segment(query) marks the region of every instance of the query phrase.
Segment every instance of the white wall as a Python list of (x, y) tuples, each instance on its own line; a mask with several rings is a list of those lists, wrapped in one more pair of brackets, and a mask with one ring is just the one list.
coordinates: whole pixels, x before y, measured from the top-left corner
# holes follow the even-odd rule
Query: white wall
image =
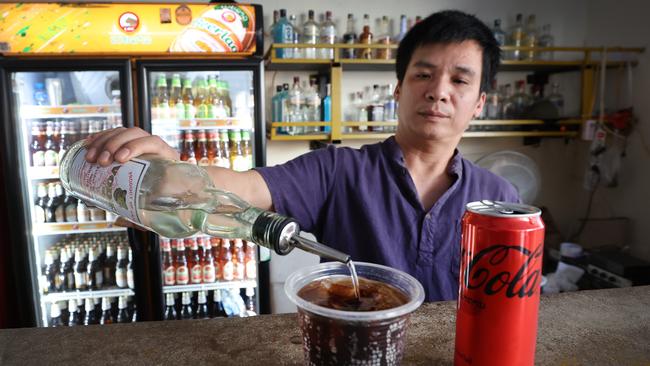
[[(508, 0), (486, 1), (474, 0), (438, 1), (433, 4), (429, 1), (407, 0), (399, 2), (380, 0), (372, 2), (328, 1), (263, 0), (258, 2), (265, 8), (265, 24), (271, 24), (271, 14), (274, 9), (286, 8), (289, 14), (305, 15), (310, 8), (318, 14), (332, 9), (341, 34), (346, 14), (353, 13), (358, 20), (365, 13), (369, 13), (372, 20), (388, 14), (396, 22), (400, 14), (405, 14), (410, 18), (444, 9), (458, 9), (472, 13), (490, 24), (496, 18), (501, 18), (506, 27), (513, 22), (517, 13), (536, 14), (538, 26), (550, 22), (557, 46), (596, 46), (605, 45), (646, 46), (650, 32), (649, 23), (642, 18), (648, 12), (640, 10), (647, 4), (644, 0), (607, 1), (556, 1)], [(574, 230), (578, 219), (583, 216), (588, 196), (582, 185), (590, 143), (579, 140), (545, 139), (535, 146), (523, 146), (521, 138), (464, 139), (458, 147), (464, 156), (473, 161), (491, 152), (508, 149), (521, 152), (532, 158), (539, 166), (542, 177), (542, 189), (535, 204), (548, 207), (563, 235), (567, 236)], [(621, 169), (621, 187), (616, 189), (598, 188), (591, 216), (629, 216), (636, 224), (632, 233), (631, 247), (638, 254), (650, 259), (650, 246), (644, 244), (643, 238), (650, 237), (650, 228), (643, 212), (649, 200), (650, 171), (641, 169), (648, 160), (650, 140), (650, 128), (643, 124), (644, 117), (650, 113), (648, 103), (643, 106), (644, 91), (650, 91), (648, 76), (648, 53), (646, 52), (635, 71), (634, 104), (640, 117), (639, 132), (632, 135), (627, 157)], [(317, 263), (317, 257), (306, 254), (293, 254), (284, 258), (274, 257), (271, 266), (273, 312), (287, 312), (295, 309), (284, 297), (282, 285), (287, 275), (300, 266)], [(267, 147), (269, 165), (281, 163), (308, 151), (308, 143), (269, 141)], [(360, 89), (370, 81), (384, 83), (395, 82), (394, 73), (381, 73), (345, 72), (344, 76), (343, 93)], [(579, 112), (580, 75), (574, 73), (553, 76), (554, 80), (559, 80), (567, 101), (567, 110)], [(288, 82), (294, 74), (304, 77), (309, 73), (267, 73), (267, 96), (272, 95), (277, 82)], [(345, 146), (358, 146), (376, 141), (356, 141), (352, 143), (343, 142)], [(508, 80), (520, 75), (498, 75)], [(645, 150), (641, 141), (641, 136), (645, 138)]]

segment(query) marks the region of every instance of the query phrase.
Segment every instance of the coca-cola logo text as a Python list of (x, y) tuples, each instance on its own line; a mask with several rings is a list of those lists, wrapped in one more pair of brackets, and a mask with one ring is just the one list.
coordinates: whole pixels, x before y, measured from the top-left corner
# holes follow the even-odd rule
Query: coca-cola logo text
[[(532, 251), (523, 247), (514, 245), (503, 245), (499, 244), (485, 248), (472, 257), (464, 273), (464, 283), (466, 288), (472, 290), (482, 290), (485, 295), (495, 295), (505, 290), (505, 296), (509, 298), (517, 297), (521, 298), (533, 296), (539, 289), (539, 284), (541, 277), (542, 244), (540, 244)], [(514, 259), (510, 256), (518, 256), (515, 260), (521, 264), (515, 271), (505, 270), (505, 265)], [(467, 254), (464, 249), (462, 258), (466, 258)]]

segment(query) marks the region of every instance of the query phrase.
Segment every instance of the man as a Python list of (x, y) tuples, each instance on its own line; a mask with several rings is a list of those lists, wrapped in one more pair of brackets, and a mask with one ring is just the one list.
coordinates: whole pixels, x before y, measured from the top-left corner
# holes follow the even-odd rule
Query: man
[[(463, 159), (456, 148), (471, 119), (479, 115), (486, 99), (486, 89), (495, 75), (499, 62), (500, 50), (489, 28), (473, 16), (456, 11), (444, 11), (432, 15), (412, 28), (399, 45), (396, 64), (398, 82), (394, 94), (399, 103), (398, 126), (395, 136), (382, 142), (357, 149), (330, 147), (308, 153), (282, 165), (241, 172), (218, 168), (207, 168), (216, 186), (235, 193), (255, 206), (296, 218), (304, 231), (313, 232), (321, 242), (351, 255), (353, 260), (384, 264), (410, 273), (424, 285), (427, 301), (449, 300), (457, 297), (459, 266), (460, 220), (466, 203), (483, 199), (518, 202), (518, 195), (509, 183)], [(92, 136), (87, 157), (89, 161), (106, 165), (115, 160), (122, 162), (144, 153), (153, 153), (171, 159), (178, 159), (178, 153), (158, 138), (138, 129), (120, 128)]]

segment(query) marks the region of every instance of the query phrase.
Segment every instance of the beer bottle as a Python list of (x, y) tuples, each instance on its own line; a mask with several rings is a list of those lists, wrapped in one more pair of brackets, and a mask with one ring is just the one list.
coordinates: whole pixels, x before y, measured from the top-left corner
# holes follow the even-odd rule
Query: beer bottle
[(170, 118), (169, 93), (168, 93), (166, 76), (163, 74), (158, 77), (156, 84), (156, 93), (152, 101), (152, 119), (155, 114), (157, 119), (166, 119)]
[(71, 195), (66, 191), (64, 201), (63, 199), (63, 204), (66, 222), (78, 222), (77, 211), (78, 201), (75, 197)]
[(32, 129), (31, 133), (32, 137), (32, 142), (30, 146), (30, 150), (32, 161), (32, 166), (37, 167), (45, 166), (45, 155), (46, 147), (45, 149), (46, 136), (41, 123), (36, 123), (36, 122), (32, 124)]
[(251, 143), (250, 131), (245, 129), (241, 133), (241, 137), (242, 149), (244, 157), (246, 161), (246, 170), (251, 170), (254, 166), (253, 157), (253, 153)]
[(118, 312), (116, 320), (117, 323), (127, 323), (131, 322), (131, 318), (129, 315), (127, 307), (127, 300), (126, 296), (120, 296), (118, 300)]
[[(221, 133), (214, 131), (214, 141), (212, 141), (214, 144), (214, 156), (211, 161), (211, 166), (217, 166), (226, 168), (230, 168), (230, 164), (229, 155), (227, 151), (228, 150), (224, 150), (223, 145), (221, 141)], [(227, 139), (227, 134), (225, 134), (225, 135)]]
[(165, 238), (161, 238), (160, 240), (162, 251), (163, 256), (162, 260), (163, 282), (164, 286), (171, 286), (175, 285), (175, 272), (176, 270), (172, 258), (170, 243), (170, 239)]
[(211, 244), (208, 238), (203, 241), (204, 247), (204, 254), (202, 260), (202, 279), (204, 283), (211, 283), (215, 282), (216, 278), (215, 267), (214, 262), (214, 258), (212, 254)]
[(208, 86), (206, 103), (208, 107), (207, 113), (207, 117), (212, 119), (217, 118), (217, 106), (216, 102), (217, 100), (216, 79), (213, 75), (209, 75), (207, 85)]
[(137, 305), (134, 301), (132, 304), (132, 306), (131, 319), (129, 320), (134, 323), (140, 320), (138, 314)]
[(216, 156), (216, 152), (218, 148), (217, 135), (215, 131), (214, 130), (210, 130), (208, 131), (207, 132), (207, 153), (209, 165), (214, 166), (216, 165), (215, 156)]
[(51, 121), (46, 121), (46, 138), (44, 148), (44, 166), (57, 166), (58, 147), (54, 138), (54, 123)]
[(166, 293), (166, 306), (164, 314), (164, 320), (177, 320), (178, 318), (177, 313), (175, 307), (175, 303), (174, 294), (170, 293)]
[(233, 267), (233, 276), (235, 280), (245, 280), (245, 253), (243, 249), (243, 243), (241, 239), (234, 239), (234, 246), (232, 255)]
[(224, 106), (226, 117), (232, 117), (232, 101), (230, 97), (229, 90), (229, 85), (227, 81), (223, 80), (217, 80), (217, 94), (222, 101)]
[[(373, 44), (373, 35), (370, 30), (370, 22), (368, 14), (364, 14), (364, 22), (363, 31), (359, 37), (359, 44)], [(372, 59), (372, 49), (368, 48), (358, 50), (359, 54), (358, 54), (357, 58), (366, 59)]]
[(229, 130), (229, 138), (231, 143), (230, 154), (230, 158), (231, 168), (236, 171), (247, 171), (247, 160), (244, 156), (241, 141), (241, 134), (239, 130)]
[(34, 219), (35, 223), (46, 223), (46, 208), (48, 199), (48, 195), (47, 191), (48, 189), (45, 183), (39, 183), (37, 187), (37, 198), (34, 204)]
[(188, 292), (183, 292), (182, 295), (182, 306), (180, 318), (181, 320), (192, 319), (193, 317), (193, 310), (191, 306), (191, 302), (190, 295)]
[(122, 246), (119, 246), (117, 252), (117, 262), (115, 274), (116, 285), (120, 288), (127, 288), (127, 268), (128, 262), (126, 254), (126, 248)]
[(52, 303), (50, 309), (50, 327), (59, 327), (64, 325), (61, 318), (61, 312), (58, 303)]
[(115, 322), (112, 316), (111, 309), (111, 305), (109, 300), (107, 297), (103, 297), (102, 300), (102, 314), (100, 320), (100, 324), (104, 325), (109, 324), (111, 324), (116, 323)]
[(96, 206), (87, 206), (89, 211), (90, 217), (90, 221), (95, 222), (100, 221), (104, 221), (106, 220), (105, 211), (102, 209)]
[(190, 120), (195, 118), (196, 112), (193, 95), (192, 84), (190, 79), (184, 79), (183, 82), (182, 98), (184, 107), (184, 118)]
[(196, 111), (196, 118), (208, 118), (207, 90), (206, 85), (206, 81), (204, 77), (200, 77), (197, 83), (197, 91), (194, 100), (194, 104)]
[(63, 247), (60, 251), (61, 264), (59, 268), (58, 276), (59, 278), (57, 282), (59, 286), (58, 291), (67, 291), (74, 290), (74, 273), (72, 264), (69, 259), (68, 253)]
[(61, 132), (59, 136), (59, 150), (57, 156), (57, 165), (59, 164), (62, 158), (65, 153), (69, 148), (73, 142), (70, 137), (70, 133), (67, 121), (61, 121)]
[(92, 247), (89, 252), (89, 262), (87, 266), (87, 270), (88, 286), (91, 290), (98, 290), (102, 288), (103, 284), (103, 271), (100, 265), (98, 258), (97, 247)]
[(114, 320), (116, 320), (119, 308), (118, 310), (118, 298), (116, 297), (110, 297), (109, 299), (110, 301), (111, 313)]
[(135, 289), (134, 280), (134, 272), (133, 257), (132, 250), (129, 246), (128, 251), (128, 262), (127, 269), (126, 273), (127, 287), (131, 289)]
[(85, 312), (84, 325), (91, 325), (98, 324), (99, 320), (96, 314), (95, 309), (94, 303), (93, 299), (89, 298), (88, 297), (85, 301)]
[(63, 189), (60, 183), (55, 183), (55, 204), (56, 204), (54, 212), (55, 216), (55, 222), (66, 222), (65, 213), (65, 207), (64, 203), (65, 197)]
[(95, 316), (97, 320), (97, 324), (99, 324), (99, 321), (102, 313), (101, 298), (97, 297), (96, 297), (92, 299), (93, 301), (94, 306)]
[(220, 246), (220, 239), (215, 237), (210, 237), (210, 242), (212, 247), (211, 254), (213, 258), (213, 260), (215, 271), (215, 281), (222, 279), (222, 273), (221, 266), (219, 262)]
[(199, 291), (198, 294), (197, 307), (194, 319), (208, 319), (209, 317), (207, 304), (206, 295), (205, 291)]
[(46, 222), (51, 223), (56, 222), (56, 212), (59, 200), (57, 196), (55, 184), (50, 182), (48, 185), (48, 198), (46, 203), (45, 212), (45, 216)]
[(246, 242), (245, 259), (245, 265), (246, 279), (251, 280), (255, 280), (257, 277), (257, 270), (256, 249), (255, 244), (251, 242)]
[(68, 308), (68, 302), (66, 301), (59, 301), (58, 303), (60, 311), (60, 318), (63, 326), (68, 326), (70, 314)]
[(206, 133), (204, 130), (200, 130), (197, 135), (197, 140), (198, 140), (195, 153), (196, 158), (199, 166), (209, 166), (210, 160), (208, 154), (208, 147), (206, 139)]
[(175, 263), (176, 271), (176, 285), (185, 285), (189, 283), (189, 273), (187, 259), (185, 251), (185, 246), (182, 240), (177, 241), (177, 254)]
[(77, 203), (77, 218), (78, 222), (86, 222), (90, 221), (90, 212), (83, 200), (78, 200)]
[(247, 287), (245, 291), (246, 298), (246, 306), (247, 312), (249, 316), (253, 316), (256, 315), (255, 309), (256, 309), (255, 301), (255, 297), (254, 296), (255, 292), (253, 287)]
[(194, 146), (194, 137), (192, 131), (185, 131), (184, 135), (183, 148), (180, 155), (180, 159), (189, 163), (197, 164)]
[(185, 111), (182, 96), (182, 92), (181, 79), (179, 74), (173, 74), (171, 83), (170, 102), (170, 110), (171, 118), (176, 119), (185, 119)]
[(219, 263), (222, 270), (222, 279), (225, 281), (232, 281), (234, 278), (234, 264), (232, 260), (231, 244), (229, 239), (223, 239), (221, 247), (221, 250), (219, 259)]
[(215, 289), (214, 291), (213, 298), (213, 302), (211, 312), (211, 317), (226, 317), (227, 315), (223, 306), (221, 298), (221, 290), (219, 289)]
[(51, 250), (45, 250), (44, 265), (42, 269), (41, 282), (41, 287), (44, 294), (56, 291), (56, 284), (55, 280), (56, 274), (53, 254)]
[(193, 284), (197, 284), (201, 283), (202, 279), (202, 270), (201, 259), (199, 255), (197, 239), (191, 238), (185, 240), (185, 245), (190, 248), (190, 254), (188, 258), (188, 265), (190, 272), (190, 282)]
[(82, 320), (81, 315), (78, 308), (77, 301), (74, 299), (72, 299), (68, 301), (68, 307), (69, 315), (68, 326), (75, 326), (80, 325), (82, 324)]
[(117, 264), (117, 259), (115, 253), (115, 248), (113, 244), (108, 244), (106, 251), (106, 259), (104, 262), (103, 268), (104, 278), (104, 282), (106, 286), (116, 286), (115, 276)]

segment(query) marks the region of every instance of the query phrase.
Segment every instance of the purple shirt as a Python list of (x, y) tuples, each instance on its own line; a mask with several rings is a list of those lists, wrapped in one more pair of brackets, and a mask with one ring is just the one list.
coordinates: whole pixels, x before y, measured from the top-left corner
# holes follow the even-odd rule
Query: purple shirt
[(454, 182), (428, 212), (423, 208), (413, 181), (406, 167), (401, 149), (392, 136), (383, 142), (364, 146), (359, 149), (329, 147), (308, 153), (281, 165), (257, 169), (268, 185), (275, 209), (278, 213), (295, 218), (304, 231), (312, 232), (322, 243), (349, 254), (353, 260), (383, 264), (409, 273), (421, 282), (426, 292), (426, 301), (456, 300), (458, 293), (460, 238), (460, 221), (467, 203), (483, 199), (518, 202), (519, 198), (515, 188), (505, 180), (469, 162), (457, 150), (447, 169)]

